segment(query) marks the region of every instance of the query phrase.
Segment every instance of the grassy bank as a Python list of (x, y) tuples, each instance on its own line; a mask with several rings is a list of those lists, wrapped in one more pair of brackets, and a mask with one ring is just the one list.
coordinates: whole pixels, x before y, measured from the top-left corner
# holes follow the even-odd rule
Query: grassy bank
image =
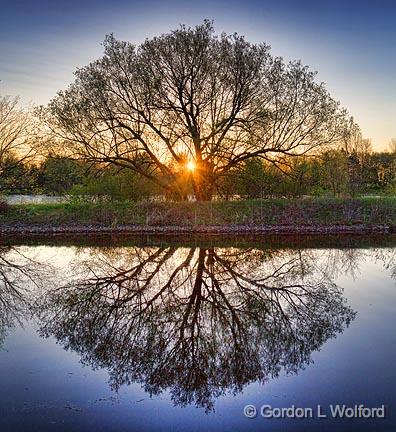
[(46, 225), (50, 226), (97, 225), (111, 227), (130, 225), (149, 226), (173, 226), (188, 227), (211, 226), (280, 226), (289, 225), (308, 226), (357, 225), (362, 224), (367, 226), (380, 224), (396, 226), (396, 197), (384, 197), (382, 198), (335, 199), (314, 198), (304, 199), (276, 199), (205, 203), (187, 202), (178, 203), (162, 202), (120, 203), (83, 203), (14, 205), (0, 209), (0, 226), (13, 226)]

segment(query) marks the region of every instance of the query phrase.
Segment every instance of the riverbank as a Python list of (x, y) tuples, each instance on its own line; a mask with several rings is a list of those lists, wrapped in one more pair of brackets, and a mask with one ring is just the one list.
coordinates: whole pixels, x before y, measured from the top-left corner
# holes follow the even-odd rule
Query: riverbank
[(257, 234), (262, 235), (266, 234), (297, 235), (306, 235), (310, 234), (323, 235), (328, 234), (332, 235), (341, 234), (390, 234), (396, 232), (396, 226), (384, 225), (313, 225), (307, 226), (285, 225), (260, 226), (254, 225), (222, 226), (160, 226), (160, 227), (140, 225), (105, 226), (95, 225), (64, 225), (60, 226), (19, 224), (17, 225), (4, 225), (0, 226), (0, 234), (88, 234), (108, 234), (112, 233), (116, 234), (161, 235), (166, 234), (171, 235), (201, 234), (220, 235)]
[(387, 234), (396, 232), (396, 198), (392, 197), (378, 198), (338, 199), (311, 198), (307, 199), (275, 199), (221, 202), (194, 202), (172, 203), (168, 202), (116, 203), (88, 203), (32, 204), (5, 206), (0, 210), (0, 234), (52, 234), (102, 233), (173, 234), (295, 234), (301, 235), (316, 234), (369, 234), (376, 233)]

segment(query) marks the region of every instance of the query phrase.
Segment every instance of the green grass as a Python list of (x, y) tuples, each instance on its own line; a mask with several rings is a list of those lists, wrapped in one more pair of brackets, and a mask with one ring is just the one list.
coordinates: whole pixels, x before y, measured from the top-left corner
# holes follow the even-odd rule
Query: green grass
[(113, 203), (84, 203), (16, 205), (0, 209), (0, 225), (49, 225), (53, 226), (70, 225), (100, 225), (107, 226), (130, 225), (181, 226), (216, 225), (294, 225), (385, 224), (396, 225), (396, 197), (382, 197), (380, 198), (336, 199), (322, 198), (296, 199), (274, 199), (221, 202), (206, 202), (202, 203), (190, 202), (173, 203), (169, 202)]

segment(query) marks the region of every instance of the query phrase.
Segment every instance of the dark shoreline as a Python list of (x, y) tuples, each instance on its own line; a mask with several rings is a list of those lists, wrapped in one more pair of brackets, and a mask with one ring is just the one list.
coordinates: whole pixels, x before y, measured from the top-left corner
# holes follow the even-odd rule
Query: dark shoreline
[(95, 234), (102, 234), (163, 235), (185, 235), (194, 234), (203, 235), (208, 234), (213, 235), (250, 235), (254, 234), (263, 235), (329, 235), (352, 234), (356, 235), (379, 234), (391, 234), (396, 233), (396, 227), (391, 225), (384, 224), (368, 225), (363, 224), (345, 225), (247, 225), (187, 226), (129, 225), (110, 226), (102, 225), (90, 225), (82, 224), (53, 226), (44, 224), (37, 225), (29, 224), (4, 224), (0, 226), (0, 236), (7, 235), (41, 234), (45, 235), (54, 234), (82, 234), (86, 235)]
[(229, 233), (225, 234), (215, 233), (163, 233), (111, 232), (73, 232), (41, 232), (29, 233), (25, 232), (0, 233), (0, 246), (4, 247), (21, 246), (47, 246), (51, 247), (60, 246), (83, 247), (211, 247), (228, 247), (266, 249), (307, 249), (327, 248), (348, 249), (386, 247), (396, 248), (396, 234), (380, 233), (328, 233), (324, 235), (319, 233), (313, 234), (251, 233)]

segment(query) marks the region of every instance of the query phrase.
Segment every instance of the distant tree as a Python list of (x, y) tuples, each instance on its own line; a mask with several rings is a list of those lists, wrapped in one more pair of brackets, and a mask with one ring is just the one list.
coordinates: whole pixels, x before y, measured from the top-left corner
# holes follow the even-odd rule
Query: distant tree
[(374, 153), (371, 158), (370, 164), (371, 170), (370, 174), (371, 174), (370, 178), (373, 190), (377, 192), (385, 192), (395, 193), (396, 189), (396, 153), (380, 152), (382, 153)]
[(262, 198), (265, 196), (272, 195), (277, 182), (276, 180), (281, 176), (281, 172), (276, 169), (271, 169), (274, 167), (265, 166), (260, 158), (252, 158), (245, 161), (238, 171), (234, 182), (235, 191), (242, 196), (250, 198)]
[(372, 146), (371, 139), (363, 137), (360, 127), (354, 122), (353, 118), (350, 118), (348, 127), (344, 129), (344, 133), (343, 137), (341, 141), (341, 148), (348, 156), (353, 155), (358, 158), (358, 159), (361, 164), (366, 164), (368, 156), (372, 151)]
[(112, 200), (124, 200), (137, 201), (146, 199), (151, 196), (156, 195), (160, 193), (153, 183), (137, 173), (130, 170), (123, 170), (119, 171), (116, 167), (110, 166), (99, 172), (91, 172), (86, 175), (79, 184), (76, 184), (71, 188), (70, 193), (75, 196), (84, 199), (103, 200), (107, 201)]
[(349, 192), (352, 196), (356, 196), (357, 193), (361, 191), (362, 162), (359, 159), (358, 153), (354, 151), (347, 157), (348, 172), (349, 182)]
[(251, 44), (236, 34), (215, 36), (212, 24), (206, 20), (202, 25), (192, 28), (185, 27), (146, 41), (138, 47), (130, 43), (116, 40), (113, 35), (107, 36), (104, 43), (104, 56), (76, 72), (76, 81), (65, 91), (61, 91), (41, 113), (54, 132), (68, 143), (69, 153), (87, 160), (130, 169), (155, 182), (170, 193), (182, 199), (186, 194), (181, 173), (187, 171), (187, 162), (191, 170), (185, 180), (191, 182), (197, 200), (210, 200), (215, 192), (222, 177), (251, 158), (260, 158), (276, 165), (283, 163), (285, 158), (303, 155), (323, 146), (339, 142), (349, 126), (345, 112), (330, 96), (324, 85), (315, 82), (315, 74), (298, 61), (285, 64), (281, 58), (272, 56), (268, 44)]
[(348, 158), (345, 151), (333, 150), (329, 150), (322, 155), (322, 169), (323, 183), (325, 188), (330, 190), (333, 195), (338, 196), (346, 194), (349, 192), (349, 173)]
[(84, 167), (80, 162), (71, 159), (53, 155), (49, 155), (42, 163), (40, 167), (40, 175), (38, 181), (41, 187), (46, 193), (55, 194), (63, 194), (69, 191), (74, 185), (82, 183), (87, 173), (88, 167)]
[(25, 164), (13, 155), (9, 155), (3, 159), (0, 178), (0, 193), (5, 194), (29, 194), (40, 193), (41, 191), (38, 180), (39, 174), (39, 169), (33, 165)]
[(389, 148), (391, 153), (395, 153), (396, 155), (396, 138), (392, 138), (389, 143)]
[(32, 124), (28, 113), (18, 107), (18, 98), (11, 98), (7, 96), (0, 96), (0, 171), (1, 171), (4, 163), (12, 156), (15, 160), (19, 162), (27, 158), (28, 154), (29, 154), (28, 145), (29, 132)]
[(287, 197), (296, 196), (300, 196), (308, 193), (311, 181), (310, 179), (311, 175), (311, 162), (304, 158), (292, 158), (288, 164), (288, 169), (284, 171), (283, 175), (276, 183), (275, 188), (279, 195)]

